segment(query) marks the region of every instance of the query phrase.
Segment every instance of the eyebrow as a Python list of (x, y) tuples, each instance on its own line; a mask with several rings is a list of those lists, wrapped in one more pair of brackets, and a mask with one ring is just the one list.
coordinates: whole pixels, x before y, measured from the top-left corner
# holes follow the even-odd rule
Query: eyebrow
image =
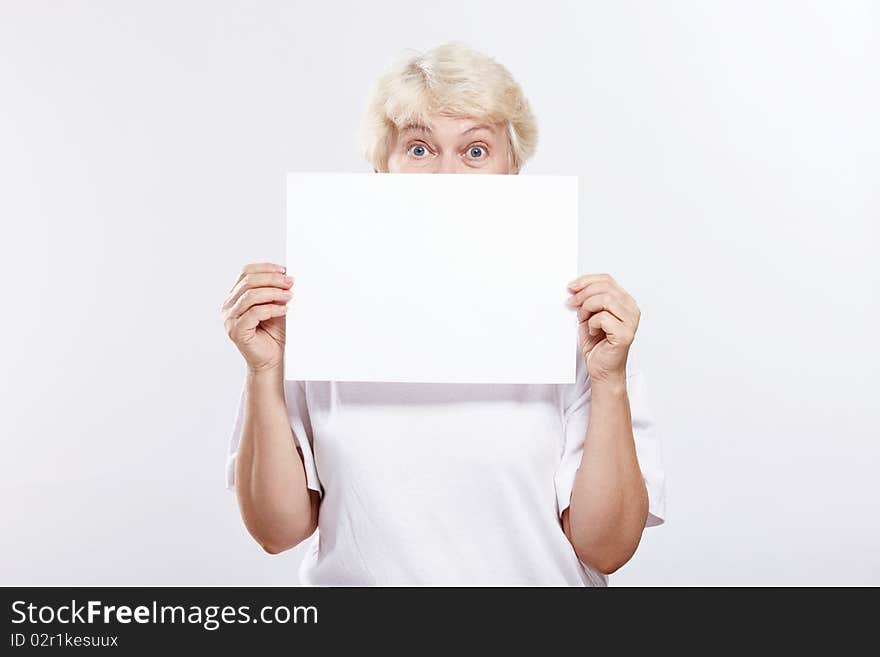
[(492, 132), (492, 127), (488, 125), (484, 124), (480, 124), (471, 127), (463, 132), (462, 134), (468, 134), (468, 133), (480, 130), (486, 130)]
[[(408, 123), (400, 128), (400, 133), (409, 132), (420, 132), (432, 134), (432, 130), (426, 125), (418, 123)], [(486, 124), (479, 124), (471, 127), (461, 133), (463, 135), (469, 134), (469, 133), (481, 130), (493, 131), (492, 127)]]
[(414, 123), (410, 123), (401, 127), (400, 130), (401, 133), (412, 131), (429, 133), (433, 132), (428, 127), (422, 124)]

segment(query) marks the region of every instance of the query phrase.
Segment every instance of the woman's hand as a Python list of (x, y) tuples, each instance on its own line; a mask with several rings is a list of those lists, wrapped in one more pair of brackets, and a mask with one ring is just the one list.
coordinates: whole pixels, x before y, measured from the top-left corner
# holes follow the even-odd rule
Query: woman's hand
[(572, 295), (567, 302), (570, 307), (576, 308), (579, 321), (579, 336), (582, 353), (585, 359), (590, 377), (593, 382), (625, 382), (626, 366), (629, 349), (634, 339), (640, 318), (640, 310), (634, 300), (609, 274), (581, 275), (567, 286)]
[(286, 267), (272, 263), (252, 263), (244, 266), (221, 308), (227, 333), (245, 359), (250, 370), (256, 373), (282, 368), (285, 339), (285, 318), (290, 298), (293, 279), (285, 275)]

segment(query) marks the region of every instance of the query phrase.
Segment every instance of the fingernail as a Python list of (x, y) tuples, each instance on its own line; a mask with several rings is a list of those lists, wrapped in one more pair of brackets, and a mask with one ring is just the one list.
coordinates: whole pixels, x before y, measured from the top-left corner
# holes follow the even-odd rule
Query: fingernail
[(292, 297), (292, 293), (290, 291), (286, 291), (286, 289), (283, 293), (283, 297), (288, 299)]
[(292, 277), (285, 275), (284, 278), (285, 282), (290, 283), (294, 282), (293, 281)]
[(281, 273), (286, 273), (286, 266), (280, 266), (277, 270)]

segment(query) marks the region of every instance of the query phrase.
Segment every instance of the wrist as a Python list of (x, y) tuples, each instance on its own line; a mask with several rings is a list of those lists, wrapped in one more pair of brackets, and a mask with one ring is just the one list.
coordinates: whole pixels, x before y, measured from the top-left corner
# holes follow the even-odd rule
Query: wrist
[(249, 385), (261, 388), (272, 388), (283, 387), (283, 365), (279, 364), (273, 366), (255, 369), (249, 367), (247, 371), (247, 378)]
[(627, 390), (626, 385), (626, 374), (622, 373), (605, 374), (600, 377), (591, 377), (591, 389), (593, 397), (620, 397), (626, 395)]

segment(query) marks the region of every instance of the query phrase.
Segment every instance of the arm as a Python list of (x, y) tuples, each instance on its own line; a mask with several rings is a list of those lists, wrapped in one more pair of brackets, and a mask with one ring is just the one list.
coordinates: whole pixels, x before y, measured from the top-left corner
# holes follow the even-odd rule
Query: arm
[(293, 278), (285, 275), (286, 267), (272, 263), (252, 263), (244, 267), (222, 306), (228, 336), (236, 345), (247, 363), (246, 402), (234, 472), (236, 494), (245, 526), (257, 542), (269, 553), (275, 554), (293, 547), (313, 533), (317, 525), (319, 494), (308, 489), (302, 457), (298, 452), (288, 416), (284, 389), (283, 362), (287, 305), (292, 297)]
[(580, 468), (575, 478), (570, 505), (562, 514), (563, 529), (581, 560), (592, 565), (605, 574), (613, 573), (630, 559), (638, 546), (647, 517), (648, 509), (647, 489), (636, 457), (629, 404), (624, 380), (592, 385), (590, 417)]
[(247, 398), (241, 438), (235, 468), (236, 493), (243, 521), (250, 534), (269, 554), (276, 554), (293, 547), (310, 536), (317, 527), (319, 496), (317, 492), (308, 489), (302, 458), (296, 447), (288, 418), (281, 371), (249, 371), (247, 378)]
[(608, 275), (593, 275), (579, 278), (570, 285), (573, 294), (569, 305), (578, 308), (581, 344), (591, 380), (590, 416), (580, 468), (575, 478), (569, 507), (562, 514), (563, 529), (580, 559), (606, 574), (614, 572), (630, 559), (638, 546), (648, 515), (647, 489), (638, 463), (633, 435), (631, 412), (626, 387), (626, 360), (641, 314), (634, 300)]

